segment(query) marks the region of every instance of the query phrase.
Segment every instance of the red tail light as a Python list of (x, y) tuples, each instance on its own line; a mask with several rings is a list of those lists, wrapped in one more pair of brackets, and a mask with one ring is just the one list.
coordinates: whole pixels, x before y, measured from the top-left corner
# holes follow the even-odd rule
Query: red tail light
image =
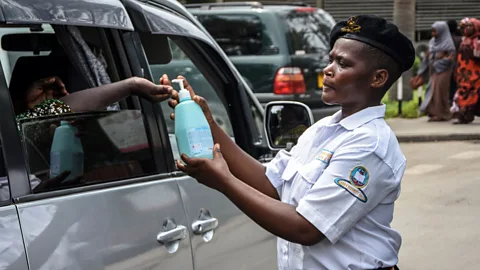
[(306, 87), (303, 75), (301, 69), (297, 67), (285, 67), (279, 69), (276, 74), (274, 82), (274, 94), (280, 95), (303, 94), (306, 92)]
[(317, 11), (317, 9), (312, 7), (303, 7), (295, 9), (297, 12), (313, 12)]

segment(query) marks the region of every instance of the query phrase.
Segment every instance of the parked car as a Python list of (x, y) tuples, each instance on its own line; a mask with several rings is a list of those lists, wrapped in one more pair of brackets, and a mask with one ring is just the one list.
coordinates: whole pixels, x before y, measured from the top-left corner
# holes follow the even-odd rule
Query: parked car
[(189, 4), (185, 5), (188, 9), (204, 26), (226, 53), (250, 86), (259, 100), (263, 105), (271, 101), (299, 101), (309, 105), (318, 119), (338, 110), (338, 106), (329, 106), (324, 104), (322, 100), (323, 78), (323, 69), (328, 65), (329, 41), (329, 34), (335, 22), (332, 16), (323, 10), (300, 3), (292, 3), (226, 2), (224, 3), (209, 3)]
[[(32, 0), (0, 1), (1, 66), (0, 71), (0, 215), (1, 269), (244, 269), (276, 269), (276, 238), (254, 223), (221, 194), (201, 185), (176, 169), (174, 160), (178, 154), (173, 133), (173, 122), (168, 117), (171, 111), (163, 101), (159, 105), (134, 95), (118, 103), (119, 109), (93, 112), (71, 113), (33, 118), (16, 122), (14, 106), (33, 79), (59, 75), (70, 93), (135, 76), (143, 77), (156, 82), (161, 74), (168, 73), (172, 78), (181, 73), (189, 78), (198, 94), (206, 97), (217, 119), (240, 147), (259, 160), (266, 161), (272, 152), (283, 148), (270, 142), (269, 127), (263, 127), (264, 110), (238, 72), (218, 45), (195, 18), (179, 2), (172, 0), (139, 1), (135, 0), (44, 0), (41, 5)], [(61, 120), (82, 122), (87, 133), (81, 137), (84, 155), (83, 181), (62, 182), (40, 190), (36, 184), (49, 178), (52, 125), (59, 125)], [(277, 104), (275, 114), (279, 115), (279, 106), (295, 106), (291, 104)]]

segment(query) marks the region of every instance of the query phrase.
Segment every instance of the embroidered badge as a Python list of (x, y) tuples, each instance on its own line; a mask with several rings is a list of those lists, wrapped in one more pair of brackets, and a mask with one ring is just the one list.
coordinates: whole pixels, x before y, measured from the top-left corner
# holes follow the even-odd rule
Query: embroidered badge
[(344, 179), (340, 178), (335, 179), (334, 182), (362, 202), (366, 203), (368, 199), (362, 188), (367, 186), (370, 176), (368, 170), (363, 166), (355, 166), (351, 171), (349, 175), (349, 180)]
[(361, 166), (355, 166), (350, 173), (349, 179), (351, 184), (358, 188), (363, 188), (368, 185), (369, 177), (369, 173), (367, 169), (365, 167)]
[(351, 194), (351, 195), (355, 197), (360, 201), (365, 203), (368, 199), (364, 192), (360, 189), (355, 187), (348, 181), (344, 179), (338, 178), (333, 181), (337, 184), (337, 185), (341, 187)]
[(328, 165), (333, 154), (333, 152), (326, 149), (322, 149), (322, 151), (320, 155), (315, 159), (318, 160)]
[(342, 28), (341, 29), (342, 32), (353, 33), (360, 32), (361, 26), (357, 24), (357, 17), (355, 16), (351, 16), (348, 21), (346, 26)]

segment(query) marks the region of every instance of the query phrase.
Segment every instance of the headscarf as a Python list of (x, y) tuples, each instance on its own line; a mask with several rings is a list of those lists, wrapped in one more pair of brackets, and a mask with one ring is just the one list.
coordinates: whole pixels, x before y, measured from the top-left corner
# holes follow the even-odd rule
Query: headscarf
[(468, 37), (466, 35), (464, 29), (464, 37), (462, 43), (463, 46), (467, 46), (471, 48), (475, 57), (480, 57), (480, 42), (479, 38), (480, 34), (480, 20), (479, 20), (475, 18), (466, 18), (461, 21), (462, 25), (470, 23), (472, 23), (474, 27), (475, 31), (473, 35)]
[(453, 40), (449, 31), (449, 28), (447, 23), (443, 21), (436, 21), (432, 26), (432, 28), (436, 30), (437, 34), (437, 38), (433, 37), (432, 38), (429, 43), (429, 49), (430, 53), (443, 52), (456, 51), (455, 45)]

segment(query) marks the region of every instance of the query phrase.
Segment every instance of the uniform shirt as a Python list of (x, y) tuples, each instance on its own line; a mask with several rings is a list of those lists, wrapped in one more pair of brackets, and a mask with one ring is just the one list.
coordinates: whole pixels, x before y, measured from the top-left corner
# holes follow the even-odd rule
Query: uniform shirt
[(282, 151), (266, 166), (266, 175), (276, 189), (282, 201), (296, 207), (297, 212), (315, 226), (327, 238), (312, 246), (302, 246), (279, 238), (277, 245), (278, 269), (375, 269), (381, 267), (390, 267), (397, 264), (401, 238), (399, 233), (389, 226), (393, 218), (394, 202), (399, 196), (400, 184), (406, 165), (406, 159), (402, 153), (395, 135), (383, 119), (385, 112), (385, 105), (367, 108), (340, 121), (341, 112), (321, 120), (307, 130), (299, 139), (298, 143), (290, 152)]

